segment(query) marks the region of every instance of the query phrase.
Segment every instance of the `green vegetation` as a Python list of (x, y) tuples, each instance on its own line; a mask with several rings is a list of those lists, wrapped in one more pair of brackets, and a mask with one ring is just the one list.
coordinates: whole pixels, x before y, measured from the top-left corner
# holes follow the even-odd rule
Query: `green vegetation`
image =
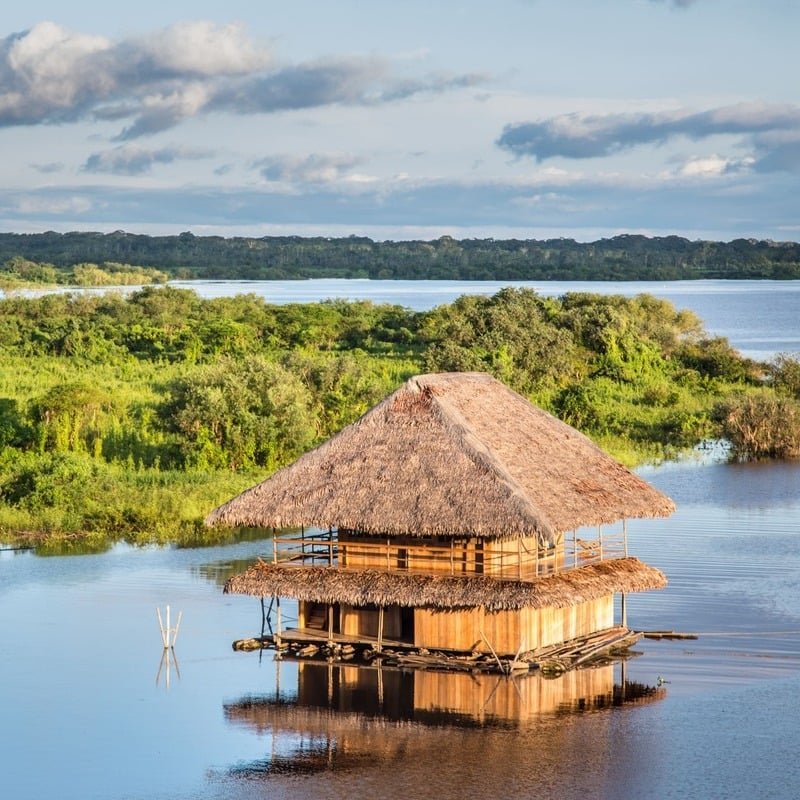
[(57, 267), (49, 263), (38, 263), (19, 256), (14, 256), (0, 267), (0, 289), (7, 292), (22, 289), (59, 285), (89, 287), (144, 285), (155, 283), (164, 283), (170, 278), (166, 273), (155, 269), (108, 262), (101, 266), (91, 263), (77, 263), (69, 267)]
[(799, 419), (800, 363), (785, 357), (770, 367), (744, 360), (724, 340), (707, 338), (696, 316), (647, 295), (630, 299), (574, 293), (559, 299), (542, 297), (529, 290), (504, 289), (493, 297), (468, 297), (420, 314), (395, 306), (340, 301), (272, 307), (253, 295), (206, 300), (185, 289), (147, 287), (128, 295), (51, 295), (0, 300), (0, 538), (10, 541), (87, 537), (94, 547), (108, 540), (196, 542), (207, 536), (200, 523), (208, 510), (334, 434), (415, 373), (432, 370), (484, 370), (583, 431), (627, 463), (668, 457), (704, 438), (728, 433), (739, 456), (796, 454), (797, 431), (763, 450), (739, 444), (733, 429), (745, 430), (751, 419), (774, 430), (777, 420)]
[(244, 279), (333, 278), (484, 280), (661, 280), (712, 278), (745, 278), (800, 279), (800, 243), (739, 239), (729, 242), (692, 241), (676, 236), (650, 238), (638, 235), (623, 235), (584, 244), (570, 239), (531, 240), (456, 240), (446, 235), (434, 241), (377, 242), (365, 237), (330, 238), (276, 237), (250, 238), (197, 237), (188, 232), (175, 236), (152, 237), (119, 231), (109, 234), (84, 232), (27, 234), (0, 233), (0, 263), (18, 257), (69, 271), (88, 259), (102, 265), (107, 272), (114, 263), (138, 264), (164, 271), (174, 278)]

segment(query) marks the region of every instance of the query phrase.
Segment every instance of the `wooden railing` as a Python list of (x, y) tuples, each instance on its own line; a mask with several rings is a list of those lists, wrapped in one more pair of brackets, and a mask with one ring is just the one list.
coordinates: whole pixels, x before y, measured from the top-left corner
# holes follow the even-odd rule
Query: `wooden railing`
[(368, 568), (422, 574), (485, 575), (502, 579), (530, 580), (627, 555), (627, 536), (624, 524), (621, 530), (611, 531), (598, 528), (595, 537), (568, 532), (554, 546), (538, 545), (531, 539), (510, 540), (454, 539), (446, 544), (435, 544), (418, 540), (370, 537), (353, 537), (351, 533), (340, 539), (337, 531), (305, 531), (289, 536), (274, 536), (273, 561), (301, 566), (327, 566), (346, 569), (363, 569)]

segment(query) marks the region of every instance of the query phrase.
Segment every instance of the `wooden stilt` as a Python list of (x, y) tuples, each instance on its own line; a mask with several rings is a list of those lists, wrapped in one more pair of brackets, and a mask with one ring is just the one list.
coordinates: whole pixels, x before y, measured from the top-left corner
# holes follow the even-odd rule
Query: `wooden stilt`
[(603, 560), (603, 540), (602, 525), (598, 525), (599, 552), (599, 556), (601, 561)]
[(276, 625), (275, 642), (277, 647), (281, 648), (282, 627), (281, 610), (280, 597), (277, 595), (275, 604), (276, 608)]
[(263, 594), (260, 599), (261, 609), (261, 636), (263, 639), (264, 633), (265, 635), (266, 620), (265, 599)]
[(621, 623), (622, 627), (627, 628), (627, 616), (626, 597), (626, 593), (622, 592), (621, 595)]
[(384, 622), (384, 607), (380, 605), (378, 615), (378, 632), (376, 648), (376, 652), (380, 653), (382, 650), (382, 642)]
[(332, 603), (328, 607), (328, 646), (331, 647), (333, 646), (334, 612), (334, 608)]

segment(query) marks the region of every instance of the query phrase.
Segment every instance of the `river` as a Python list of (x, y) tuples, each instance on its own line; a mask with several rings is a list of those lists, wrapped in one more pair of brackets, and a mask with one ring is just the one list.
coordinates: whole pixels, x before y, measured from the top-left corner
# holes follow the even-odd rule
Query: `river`
[[(641, 470), (642, 475), (676, 500), (679, 509), (669, 520), (640, 520), (630, 524), (630, 552), (665, 570), (671, 582), (666, 590), (629, 596), (628, 617), (634, 627), (698, 632), (698, 640), (642, 641), (628, 663), (547, 680), (535, 675), (517, 680), (415, 675), (348, 667), (302, 668), (292, 661), (276, 662), (270, 653), (233, 653), (230, 641), (259, 631), (260, 607), (254, 598), (221, 595), (224, 578), (269, 549), (264, 540), (200, 549), (115, 546), (102, 554), (45, 555), (0, 551), (0, 678), (3, 688), (0, 734), (0, 773), (5, 796), (27, 800), (282, 798), (533, 796), (544, 798), (797, 798), (800, 789), (800, 463), (726, 464), (700, 453), (696, 459)], [(797, 341), (797, 327), (768, 333), (774, 315), (744, 301), (732, 291), (734, 306), (753, 313), (740, 329), (764, 328), (767, 342)], [(183, 614), (173, 662), (164, 664), (156, 608)]]

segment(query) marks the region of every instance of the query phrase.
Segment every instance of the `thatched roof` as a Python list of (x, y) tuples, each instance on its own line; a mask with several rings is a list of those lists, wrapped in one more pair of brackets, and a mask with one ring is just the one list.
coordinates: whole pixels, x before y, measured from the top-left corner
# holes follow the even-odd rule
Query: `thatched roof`
[(210, 513), (205, 523), (269, 527), (320, 526), (386, 535), (511, 537), (537, 535), (544, 541), (552, 541), (559, 532), (631, 518), (667, 516), (675, 509), (672, 501), (610, 457), (579, 432), (533, 405), (486, 373), (447, 373), (416, 376), (353, 424), (291, 465)]
[(374, 570), (354, 570), (324, 567), (298, 567), (260, 561), (227, 581), (223, 592), (259, 596), (278, 596), (323, 603), (340, 602), (355, 606), (365, 605), (423, 607), (450, 610), (484, 607), (489, 611), (552, 607), (563, 608), (619, 592), (633, 592), (664, 588), (668, 582), (661, 571), (633, 557), (609, 560), (530, 581), (502, 580), (487, 576), (450, 576)]

